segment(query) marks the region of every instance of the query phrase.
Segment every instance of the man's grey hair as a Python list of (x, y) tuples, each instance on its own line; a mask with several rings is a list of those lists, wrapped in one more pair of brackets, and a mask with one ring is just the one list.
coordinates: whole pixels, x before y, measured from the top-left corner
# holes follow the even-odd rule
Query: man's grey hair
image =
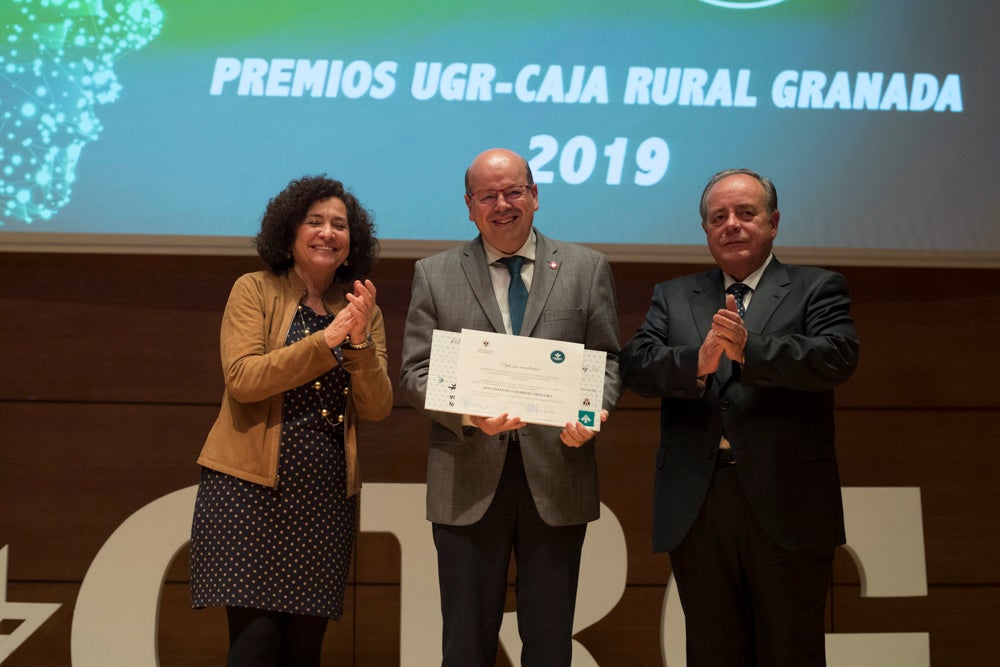
[(712, 187), (725, 178), (735, 175), (747, 175), (757, 180), (764, 188), (766, 197), (765, 202), (768, 214), (775, 212), (778, 208), (778, 200), (775, 186), (771, 180), (750, 169), (726, 169), (715, 174), (710, 178), (702, 193), (699, 212), (703, 223), (707, 222), (707, 207), (706, 202), (707, 196)]

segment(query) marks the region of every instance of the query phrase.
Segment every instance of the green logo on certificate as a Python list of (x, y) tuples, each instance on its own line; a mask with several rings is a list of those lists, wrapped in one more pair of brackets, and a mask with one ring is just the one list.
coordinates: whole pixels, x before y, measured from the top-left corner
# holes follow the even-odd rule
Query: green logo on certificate
[(578, 412), (578, 421), (583, 425), (588, 427), (592, 427), (594, 425), (595, 413), (591, 411), (584, 411), (582, 410)]
[(553, 363), (560, 364), (565, 361), (565, 355), (562, 351), (556, 350), (550, 354), (550, 358)]

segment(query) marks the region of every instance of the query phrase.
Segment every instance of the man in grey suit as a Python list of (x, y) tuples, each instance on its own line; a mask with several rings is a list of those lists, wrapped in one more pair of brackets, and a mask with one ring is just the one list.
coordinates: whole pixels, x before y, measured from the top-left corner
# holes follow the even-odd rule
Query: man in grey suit
[(461, 667), (495, 665), (511, 552), (515, 556), (518, 629), (523, 643), (521, 665), (552, 667), (571, 664), (572, 628), (581, 555), (587, 522), (599, 518), (599, 502), (593, 431), (577, 422), (562, 428), (525, 423), (520, 415), (465, 416), (423, 409), (433, 329), (459, 331), (464, 328), (581, 343), (588, 349), (607, 351), (603, 420), (619, 396), (618, 360), (619, 344), (615, 294), (610, 268), (605, 256), (587, 248), (547, 238), (532, 226), (539, 192), (526, 160), (507, 149), (491, 149), (477, 156), (465, 174), (465, 204), (480, 234), (471, 242), (417, 262), (403, 344), (401, 386), (408, 401), (432, 420), (427, 475), (427, 510), (437, 550), (443, 622), (443, 665)]
[(838, 274), (816, 268), (783, 265), (771, 254), (780, 216), (774, 184), (750, 170), (725, 170), (712, 177), (703, 191), (700, 211), (710, 250), (718, 269), (657, 284), (646, 320), (622, 352), (623, 384), (641, 395), (661, 397), (661, 430), (654, 485), (654, 551), (668, 551), (687, 623), (687, 665), (733, 667), (756, 665), (802, 667), (825, 664), (824, 618), (826, 595), (835, 547), (845, 541), (842, 501), (834, 447), (834, 387), (849, 378), (856, 367), (859, 349), (845, 280)]

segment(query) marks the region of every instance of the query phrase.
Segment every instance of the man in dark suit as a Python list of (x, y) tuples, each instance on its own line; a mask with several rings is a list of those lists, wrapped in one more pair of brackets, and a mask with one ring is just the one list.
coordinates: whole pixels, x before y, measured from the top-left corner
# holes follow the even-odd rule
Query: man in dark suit
[(699, 213), (717, 269), (657, 284), (646, 320), (622, 352), (622, 384), (642, 395), (661, 397), (661, 432), (654, 487), (654, 551), (668, 551), (685, 615), (688, 665), (798, 667), (825, 664), (824, 611), (834, 549), (845, 541), (842, 502), (834, 446), (834, 387), (849, 378), (856, 366), (859, 348), (844, 277), (818, 268), (783, 265), (771, 254), (780, 216), (774, 184), (750, 170), (725, 170), (712, 177), (703, 191)]
[[(581, 555), (587, 522), (598, 519), (599, 504), (593, 432), (578, 422), (559, 427), (526, 424), (520, 415), (469, 416), (424, 410), (432, 331), (472, 329), (581, 343), (588, 349), (607, 351), (604, 408), (611, 409), (619, 394), (618, 361), (619, 343), (614, 288), (607, 258), (593, 250), (547, 238), (532, 226), (539, 192), (526, 161), (511, 151), (495, 148), (478, 155), (466, 173), (465, 204), (480, 234), (475, 240), (416, 263), (403, 347), (401, 385), (408, 402), (432, 419), (427, 474), (427, 510), (437, 550), (443, 622), (443, 665), (462, 667), (495, 665), (511, 552), (515, 556), (518, 629), (523, 643), (521, 665), (551, 667), (571, 664), (572, 628)], [(517, 300), (526, 298), (522, 316)]]

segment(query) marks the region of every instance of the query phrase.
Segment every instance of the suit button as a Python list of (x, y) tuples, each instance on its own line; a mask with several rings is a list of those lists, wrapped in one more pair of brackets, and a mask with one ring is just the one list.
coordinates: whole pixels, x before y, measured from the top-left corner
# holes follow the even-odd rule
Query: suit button
[(720, 410), (722, 411), (726, 411), (730, 408), (730, 404), (728, 400), (724, 400), (720, 402)]

